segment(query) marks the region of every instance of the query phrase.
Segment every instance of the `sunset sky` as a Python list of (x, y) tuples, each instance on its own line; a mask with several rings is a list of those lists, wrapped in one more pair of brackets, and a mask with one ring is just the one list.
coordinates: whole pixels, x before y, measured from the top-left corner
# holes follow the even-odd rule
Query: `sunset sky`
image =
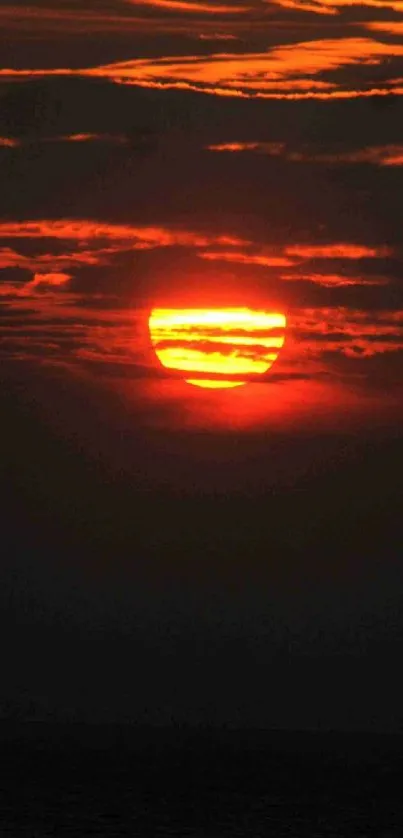
[[(398, 0), (85, 0), (33, 0), (0, 6), (0, 402), (4, 420), (0, 459), (5, 544), (2, 629), (10, 638), (0, 705), (19, 714), (167, 721), (171, 719), (266, 726), (398, 729), (402, 722), (395, 671), (402, 650), (400, 516), (403, 401), (403, 3)], [(209, 309), (209, 305), (267, 312), (272, 318), (243, 333), (243, 325), (194, 327), (205, 350), (228, 358), (240, 342), (251, 361), (248, 385), (219, 390), (192, 387), (165, 358), (182, 358), (190, 337), (182, 325), (168, 335), (159, 321), (149, 335), (150, 311)], [(231, 360), (223, 370), (241, 376), (246, 367)], [(212, 354), (204, 375), (218, 372)], [(289, 697), (301, 689), (297, 706)]]

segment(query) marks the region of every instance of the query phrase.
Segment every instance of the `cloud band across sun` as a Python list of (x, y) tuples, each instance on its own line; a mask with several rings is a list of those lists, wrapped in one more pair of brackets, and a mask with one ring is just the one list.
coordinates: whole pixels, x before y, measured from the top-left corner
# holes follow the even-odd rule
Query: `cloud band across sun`
[(178, 309), (156, 308), (151, 313), (149, 320), (150, 336), (156, 354), (161, 364), (170, 371), (177, 371), (185, 377), (188, 382), (202, 387), (225, 388), (238, 386), (253, 378), (263, 375), (270, 369), (284, 343), (285, 337), (286, 317), (280, 313), (257, 311), (245, 308), (205, 309)]

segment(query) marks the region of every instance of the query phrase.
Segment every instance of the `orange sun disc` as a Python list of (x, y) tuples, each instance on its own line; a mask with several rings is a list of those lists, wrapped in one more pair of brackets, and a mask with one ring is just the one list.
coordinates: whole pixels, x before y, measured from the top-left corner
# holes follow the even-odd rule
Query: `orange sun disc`
[(250, 380), (265, 374), (275, 361), (284, 343), (285, 337), (286, 318), (282, 313), (253, 310), (246, 308), (216, 308), (212, 309), (198, 308), (154, 308), (149, 316), (149, 327), (152, 345), (162, 367), (182, 375), (188, 383), (207, 388), (228, 388), (240, 386)]

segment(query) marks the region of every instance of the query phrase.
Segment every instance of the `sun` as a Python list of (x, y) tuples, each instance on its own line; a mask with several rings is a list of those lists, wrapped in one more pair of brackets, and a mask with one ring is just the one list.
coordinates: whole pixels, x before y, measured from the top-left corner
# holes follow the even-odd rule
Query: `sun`
[(207, 388), (232, 388), (240, 386), (265, 374), (275, 361), (285, 341), (286, 317), (281, 313), (243, 308), (153, 308), (149, 318), (149, 328), (152, 346), (162, 366), (183, 376), (189, 384)]

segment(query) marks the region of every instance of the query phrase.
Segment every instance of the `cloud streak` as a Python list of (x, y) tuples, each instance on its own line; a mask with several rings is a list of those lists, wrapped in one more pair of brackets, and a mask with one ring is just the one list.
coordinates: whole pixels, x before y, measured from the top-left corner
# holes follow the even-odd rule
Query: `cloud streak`
[[(374, 85), (372, 79), (373, 66), (384, 66), (392, 59), (403, 59), (403, 45), (396, 43), (386, 43), (366, 37), (344, 37), (312, 40), (276, 46), (264, 52), (229, 53), (138, 59), (78, 70), (63, 69), (41, 70), (18, 70), (2, 69), (0, 73), (9, 80), (23, 78), (74, 75), (108, 79), (116, 83), (159, 89), (172, 88), (205, 92), (217, 95), (250, 98), (304, 99), (308, 98), (339, 99), (378, 95), (403, 94), (403, 85), (398, 81), (390, 80), (388, 84)], [(353, 73), (355, 68), (368, 68), (368, 78)], [(342, 71), (350, 67), (349, 79)], [(332, 80), (325, 77), (331, 73)]]
[(0, 148), (17, 148), (21, 146), (21, 143), (18, 139), (10, 137), (6, 137), (2, 136), (4, 137), (0, 137)]
[(352, 358), (356, 357), (369, 358), (379, 354), (403, 351), (403, 310), (372, 313), (361, 310), (344, 307), (336, 308), (324, 308), (301, 309), (294, 317), (293, 324), (295, 341), (301, 346), (301, 351), (310, 356), (320, 356), (327, 352)]
[(73, 219), (51, 220), (44, 219), (37, 221), (24, 221), (20, 222), (8, 221), (0, 222), (0, 237), (9, 239), (16, 238), (36, 239), (49, 238), (60, 240), (71, 240), (84, 243), (105, 240), (111, 241), (126, 242), (129, 248), (139, 248), (175, 246), (205, 247), (216, 244), (235, 246), (247, 243), (244, 239), (238, 237), (209, 234), (205, 235), (191, 230), (157, 226), (123, 224), (119, 224), (87, 219)]
[[(342, 85), (319, 79), (319, 83), (335, 87), (321, 92), (315, 90), (316, 76), (349, 67), (381, 64), (384, 59), (403, 56), (403, 44), (387, 44), (368, 38), (346, 38), (309, 41), (275, 47), (264, 53), (247, 53), (239, 55), (224, 53), (207, 56), (190, 56), (173, 59), (169, 58), (123, 62), (87, 71), (89, 75), (110, 78), (118, 82), (148, 85), (187, 85), (212, 92), (237, 95), (263, 96), (276, 94), (278, 84), (287, 84), (289, 94), (304, 96), (315, 95), (324, 98), (339, 94), (358, 94), (358, 89), (344, 89)], [(307, 92), (300, 93), (301, 83), (307, 86)]]
[(268, 254), (267, 255), (261, 254), (245, 253), (238, 251), (213, 251), (209, 250), (204, 252), (199, 253), (200, 258), (211, 261), (218, 261), (231, 262), (240, 264), (253, 265), (264, 267), (272, 267), (277, 268), (290, 266), (294, 264), (294, 260), (282, 255)]
[(289, 162), (341, 165), (366, 164), (378, 166), (403, 166), (403, 144), (389, 144), (362, 148), (346, 151), (317, 151), (307, 148), (300, 150), (288, 149), (285, 143), (275, 142), (239, 142), (235, 141), (210, 145), (205, 148), (211, 152), (230, 153), (251, 153), (281, 158)]
[(287, 255), (299, 257), (304, 260), (309, 259), (341, 259), (354, 260), (368, 258), (382, 258), (392, 255), (392, 250), (387, 246), (370, 246), (359, 244), (354, 244), (345, 242), (337, 243), (333, 243), (326, 244), (296, 244), (287, 247), (285, 251)]
[(313, 13), (320, 15), (335, 15), (339, 13), (339, 10), (345, 8), (349, 10), (354, 10), (354, 7), (383, 10), (388, 9), (398, 12), (403, 12), (403, 4), (402, 0), (357, 0), (328, 0), (269, 0), (280, 7)]
[[(343, 268), (343, 262), (347, 263), (390, 258), (394, 256), (393, 249), (385, 245), (367, 245), (360, 243), (344, 242), (279, 244), (270, 248), (240, 237), (166, 227), (108, 223), (89, 219), (45, 219), (37, 221), (0, 222), (0, 238), (4, 243), (0, 250), (0, 267), (3, 271), (21, 269), (41, 278), (36, 284), (45, 283), (44, 277), (74, 276), (83, 269), (112, 265), (116, 259), (136, 251), (148, 252), (166, 248), (183, 248), (194, 257), (207, 262), (228, 263), (257, 270), (266, 270), (279, 281), (308, 282), (328, 289), (355, 286), (370, 286), (385, 285), (388, 281), (383, 274), (373, 275), (358, 271), (353, 274)], [(2, 294), (21, 296), (37, 286), (27, 282), (24, 291), (19, 280), (3, 283)], [(32, 255), (32, 242), (44, 243), (39, 246)], [(335, 269), (335, 262), (342, 264), (342, 269)], [(315, 267), (309, 270), (310, 262), (315, 262)], [(324, 265), (318, 270), (317, 260)]]
[(223, 4), (219, 2), (203, 2), (200, 0), (126, 0), (129, 4), (137, 7), (146, 6), (159, 9), (163, 9), (169, 12), (184, 12), (193, 14), (198, 13), (214, 15), (229, 14), (241, 14), (251, 10), (251, 6), (245, 5)]
[(377, 286), (384, 286), (390, 283), (385, 277), (368, 277), (360, 275), (351, 276), (351, 275), (328, 273), (329, 274), (313, 272), (311, 273), (296, 273), (282, 274), (281, 279), (285, 281), (293, 281), (298, 282), (305, 281), (326, 288), (342, 288), (362, 286), (366, 287)]

